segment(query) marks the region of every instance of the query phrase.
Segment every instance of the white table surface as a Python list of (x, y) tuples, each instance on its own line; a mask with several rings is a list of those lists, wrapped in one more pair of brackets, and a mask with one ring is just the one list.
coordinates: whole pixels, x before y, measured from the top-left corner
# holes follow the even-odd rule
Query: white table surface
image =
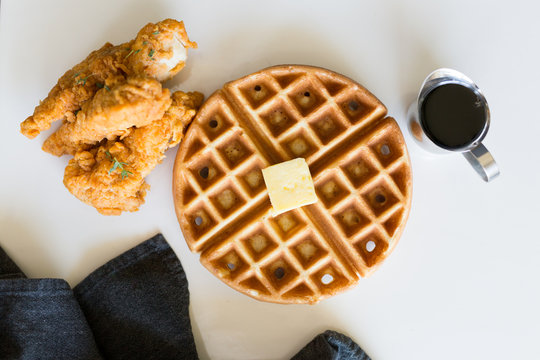
[[(0, 17), (0, 244), (30, 277), (62, 277), (74, 286), (95, 268), (157, 232), (163, 232), (182, 262), (190, 284), (192, 324), (201, 359), (287, 359), (318, 333), (329, 328), (349, 334), (375, 359), (540, 359), (540, 234), (540, 188), (538, 95), (540, 52), (539, 2), (530, 1), (340, 1), (166, 1), (122, 0), (76, 1), (68, 0), (40, 1), (2, 0)], [(372, 277), (362, 280), (355, 289), (313, 306), (263, 304), (233, 290), (208, 273), (185, 243), (175, 217), (171, 193), (172, 168), (176, 149), (168, 151), (167, 158), (147, 179), (152, 188), (141, 211), (106, 218), (73, 197), (61, 183), (68, 157), (57, 158), (39, 150), (49, 131), (30, 141), (19, 133), (19, 126), (65, 71), (105, 42), (119, 43), (131, 39), (144, 24), (169, 17), (184, 20), (191, 38), (199, 43), (199, 50), (190, 51), (187, 68), (167, 85), (209, 94), (225, 82), (267, 66), (285, 63), (301, 63), (326, 67), (356, 79), (380, 98), (403, 127), (406, 107), (413, 100), (424, 77), (437, 67), (454, 67), (471, 77), (483, 89), (492, 111), (492, 125), (485, 142), (500, 165), (501, 177), (486, 185), (460, 155), (437, 157), (426, 154), (405, 134), (413, 166), (414, 196), (408, 225), (395, 251)]]

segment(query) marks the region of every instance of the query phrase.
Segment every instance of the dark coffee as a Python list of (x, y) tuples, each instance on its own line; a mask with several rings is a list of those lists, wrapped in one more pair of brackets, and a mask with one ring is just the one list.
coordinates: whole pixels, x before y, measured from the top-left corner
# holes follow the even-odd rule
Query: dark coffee
[(454, 149), (463, 147), (473, 142), (483, 130), (487, 117), (482, 99), (470, 88), (457, 84), (445, 84), (436, 88), (429, 93), (424, 100), (422, 105), (420, 118), (426, 133), (432, 141), (443, 147), (450, 149)]

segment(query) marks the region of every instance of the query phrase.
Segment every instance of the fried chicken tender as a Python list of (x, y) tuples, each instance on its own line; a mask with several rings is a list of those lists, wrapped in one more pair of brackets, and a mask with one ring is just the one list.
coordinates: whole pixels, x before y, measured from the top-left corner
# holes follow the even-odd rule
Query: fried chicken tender
[(49, 129), (52, 122), (65, 118), (69, 123), (75, 118), (74, 113), (101, 88), (107, 87), (111, 88), (118, 83), (125, 81), (126, 77), (140, 75), (154, 78), (161, 82), (173, 76), (183, 68), (187, 57), (187, 48), (196, 48), (197, 44), (189, 40), (183, 23), (172, 19), (167, 19), (155, 24), (150, 23), (141, 29), (135, 39), (117, 46), (107, 43), (100, 49), (92, 52), (88, 57), (63, 75), (47, 96), (35, 109), (33, 114), (21, 123), (21, 133), (31, 139), (35, 137), (42, 131)]
[(123, 60), (128, 54), (127, 48), (115, 46), (107, 42), (101, 49), (94, 51), (82, 62), (66, 72), (45, 98), (34, 110), (34, 114), (21, 123), (21, 132), (30, 139), (34, 138), (42, 131), (49, 129), (51, 123), (56, 120), (65, 118), (70, 119), (74, 117), (73, 112), (79, 109), (84, 102), (92, 98), (98, 89), (97, 83), (110, 85), (116, 81), (124, 79)]
[(149, 187), (140, 174), (133, 173), (123, 177), (116, 171), (109, 173), (114, 165), (114, 159), (122, 161), (130, 156), (129, 150), (120, 142), (115, 142), (84, 151), (78, 152), (69, 162), (64, 174), (64, 184), (69, 191), (80, 200), (95, 207), (101, 213), (107, 215), (119, 215), (123, 211), (136, 211), (144, 202), (144, 198)]
[(98, 91), (91, 100), (83, 104), (74, 121), (64, 121), (61, 127), (46, 140), (43, 145), (43, 150), (57, 156), (65, 154), (74, 154), (80, 150), (85, 150), (104, 139), (114, 140), (118, 137), (124, 137), (128, 135), (132, 127), (141, 127), (162, 118), (165, 112), (171, 104), (170, 92), (155, 79), (142, 77), (129, 77), (127, 81), (110, 88), (104, 88)]
[(185, 65), (188, 48), (197, 48), (197, 44), (189, 40), (183, 23), (172, 19), (167, 19), (155, 24), (148, 24), (140, 30), (131, 47), (133, 54), (127, 58), (126, 66), (135, 74), (142, 74), (155, 78), (159, 81), (164, 81), (170, 79), (180, 71)]
[(144, 203), (144, 199), (149, 186), (144, 180), (154, 167), (164, 159), (166, 150), (178, 144), (182, 139), (186, 129), (194, 117), (203, 100), (203, 95), (197, 92), (190, 93), (176, 92), (172, 96), (172, 104), (162, 118), (142, 127), (133, 129), (130, 134), (121, 140), (107, 140), (103, 143), (89, 150), (77, 152), (66, 168), (64, 176), (64, 184), (69, 191), (80, 200), (96, 208), (102, 215), (119, 215), (124, 211), (136, 211)]

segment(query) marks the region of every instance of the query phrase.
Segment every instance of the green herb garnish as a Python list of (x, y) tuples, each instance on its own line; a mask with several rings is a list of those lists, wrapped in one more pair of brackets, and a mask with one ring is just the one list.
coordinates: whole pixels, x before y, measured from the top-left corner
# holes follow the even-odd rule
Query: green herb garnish
[(123, 169), (122, 168), (121, 175), (123, 181), (126, 177), (127, 177), (133, 173), (127, 170)]
[(154, 53), (155, 53), (154, 49), (151, 49), (148, 54), (149, 57), (153, 57)]
[(159, 31), (156, 31), (151, 34), (156, 35), (160, 33)]
[(147, 41), (143, 41), (143, 45), (148, 45), (148, 42)]
[(113, 166), (109, 169), (108, 173), (109, 175), (117, 169), (121, 169), (121, 176), (123, 181), (126, 177), (127, 177), (133, 173), (129, 171), (125, 169), (124, 170), (124, 165), (128, 165), (127, 163), (121, 162), (116, 159), (116, 157), (113, 157), (107, 149), (106, 154), (110, 161), (113, 162)]
[(92, 76), (94, 75), (92, 74), (91, 74), (87, 76), (86, 77), (77, 79), (76, 85), (77, 84), (78, 84), (82, 83), (84, 87), (85, 84), (86, 86), (87, 79)]
[(131, 54), (135, 53), (133, 54), (138, 54), (136, 53), (140, 52), (140, 49), (136, 50), (131, 49), (131, 50), (125, 58), (126, 60)]
[(110, 91), (110, 88), (106, 85), (102, 83), (96, 83), (96, 85), (99, 89), (104, 88), (108, 91)]

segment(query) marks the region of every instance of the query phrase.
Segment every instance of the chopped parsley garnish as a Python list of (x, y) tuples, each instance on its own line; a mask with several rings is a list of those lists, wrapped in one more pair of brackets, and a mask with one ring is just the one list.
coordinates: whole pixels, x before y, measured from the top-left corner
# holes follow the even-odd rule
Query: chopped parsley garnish
[(117, 169), (121, 169), (121, 174), (122, 180), (132, 174), (133, 173), (125, 169), (124, 168), (125, 164), (127, 166), (128, 164), (117, 160), (115, 156), (114, 158), (107, 149), (106, 154), (109, 159), (113, 164), (111, 168), (109, 169), (108, 173), (109, 175)]
[(131, 54), (135, 53), (133, 54), (136, 54), (141, 51), (139, 50), (141, 49), (136, 50), (132, 49), (131, 50), (125, 58), (126, 60)]
[(155, 53), (154, 49), (151, 49), (148, 54), (149, 57), (153, 57), (154, 53)]
[(77, 79), (76, 85), (77, 83), (77, 85), (82, 83), (84, 87), (85, 84), (86, 86), (87, 79), (92, 76), (94, 75), (92, 74), (91, 74), (87, 76), (86, 77)]
[(133, 173), (127, 170), (123, 169), (122, 168), (121, 174), (122, 180), (126, 178), (127, 177)]
[(106, 85), (102, 83), (96, 83), (96, 85), (99, 89), (104, 88), (108, 91), (110, 91), (110, 88)]
[(159, 31), (156, 31), (151, 34), (156, 35), (160, 33)]

